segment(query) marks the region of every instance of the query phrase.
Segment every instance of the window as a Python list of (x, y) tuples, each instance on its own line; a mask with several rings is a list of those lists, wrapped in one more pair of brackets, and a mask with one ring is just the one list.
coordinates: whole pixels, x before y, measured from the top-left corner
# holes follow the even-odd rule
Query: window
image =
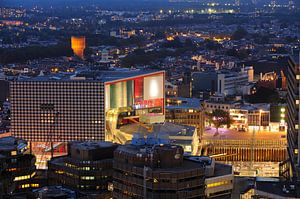
[(81, 179), (84, 180), (94, 180), (96, 178), (93, 176), (81, 176)]

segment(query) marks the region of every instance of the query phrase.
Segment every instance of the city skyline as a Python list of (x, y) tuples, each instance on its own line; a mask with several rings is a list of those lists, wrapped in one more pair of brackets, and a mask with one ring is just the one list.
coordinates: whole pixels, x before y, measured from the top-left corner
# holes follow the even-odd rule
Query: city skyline
[(63, 196), (71, 199), (94, 197), (109, 199), (134, 198), (144, 199), (183, 198), (231, 199), (242, 198), (300, 198), (300, 135), (299, 131), (300, 81), (300, 8), (296, 0), (233, 0), (229, 1), (175, 0), (87, 0), (48, 1), (42, 0), (5, 0), (0, 2), (0, 199), (21, 198), (38, 198)]

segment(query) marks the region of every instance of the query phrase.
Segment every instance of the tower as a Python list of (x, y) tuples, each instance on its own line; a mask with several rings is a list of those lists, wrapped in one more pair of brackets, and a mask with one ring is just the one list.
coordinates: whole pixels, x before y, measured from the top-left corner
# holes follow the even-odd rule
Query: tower
[(71, 39), (71, 46), (74, 53), (76, 55), (82, 59), (84, 59), (84, 54), (85, 44), (86, 46), (85, 41), (85, 37), (82, 36), (78, 37), (72, 36)]

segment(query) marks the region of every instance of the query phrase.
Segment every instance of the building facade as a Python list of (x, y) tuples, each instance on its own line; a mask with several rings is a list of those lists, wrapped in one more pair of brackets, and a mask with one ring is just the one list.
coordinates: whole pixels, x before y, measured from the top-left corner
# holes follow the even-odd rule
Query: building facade
[(118, 145), (107, 142), (70, 142), (68, 149), (69, 152), (67, 156), (59, 157), (51, 159), (48, 164), (48, 180), (51, 185), (62, 185), (83, 194), (91, 193), (100, 196), (106, 197), (109, 195), (111, 195), (108, 190), (112, 188), (112, 182), (113, 168), (112, 170), (113, 162), (113, 153), (117, 146)]
[(132, 142), (136, 144), (120, 146), (115, 152), (114, 157), (114, 184), (113, 197), (117, 199), (120, 198), (171, 198), (205, 198), (205, 169), (203, 164), (201, 164), (186, 160), (183, 157), (183, 151), (182, 147), (165, 143), (160, 145), (153, 145), (153, 140), (151, 139), (147, 141), (152, 145), (145, 145), (145, 140), (142, 138)]
[(165, 113), (164, 80), (165, 75), (164, 71), (120, 70), (119, 69), (106, 71), (83, 71), (73, 75), (61, 73), (47, 76), (39, 76), (28, 79), (20, 79), (11, 83), (10, 87), (11, 91), (11, 131), (12, 135), (29, 141), (31, 145), (32, 151), (36, 156), (39, 168), (47, 168), (46, 162), (53, 156), (67, 154), (65, 142), (74, 141), (101, 141), (105, 140), (120, 143), (123, 138), (119, 130), (123, 125), (140, 122), (144, 123), (163, 122)]
[(288, 75), (288, 84), (287, 107), (287, 119), (288, 129), (287, 133), (288, 141), (288, 152), (291, 169), (291, 177), (299, 182), (300, 182), (300, 163), (299, 144), (300, 140), (299, 127), (299, 120), (300, 114), (299, 110), (300, 98), (299, 91), (300, 93), (299, 79), (300, 81), (300, 67), (298, 61), (294, 61), (298, 59), (289, 58)]
[(180, 124), (194, 126), (196, 127), (198, 132), (199, 136), (203, 133), (204, 129), (205, 120), (204, 115), (204, 110), (201, 104), (199, 99), (191, 98), (186, 98), (176, 97), (174, 98), (167, 98), (166, 103), (166, 114), (165, 118), (166, 122), (170, 122)]
[(55, 76), (43, 76), (30, 79), (22, 79), (11, 83), (11, 113), (12, 111), (11, 131), (14, 136), (33, 142), (65, 142), (77, 140), (111, 140), (116, 139), (114, 132), (121, 126), (130, 122), (129, 119), (133, 118), (138, 121), (143, 119), (146, 120), (150, 118), (164, 118), (164, 72), (130, 71), (103, 71), (96, 73), (92, 72), (70, 76), (59, 75)]
[(211, 95), (216, 93), (221, 94), (225, 96), (235, 95), (241, 93), (243, 93), (244, 87), (248, 86), (249, 83), (253, 81), (253, 68), (244, 68), (239, 72), (223, 70), (217, 71), (200, 72), (196, 72), (192, 74), (192, 91), (194, 97), (199, 97), (204, 96), (207, 92)]
[(13, 192), (22, 192), (30, 189), (39, 187), (40, 185), (39, 181), (34, 179), (36, 175), (35, 157), (30, 154), (25, 154), (27, 149), (27, 144), (24, 140), (16, 139), (13, 137), (5, 137), (0, 139), (0, 157), (2, 161), (2, 173), (0, 173), (1, 178), (0, 181), (0, 185), (2, 182), (2, 190), (5, 195), (9, 195)]
[(11, 83), (11, 115), (12, 119), (11, 124), (11, 131), (13, 135), (31, 142), (65, 142), (75, 140), (105, 140), (105, 125), (104, 92), (104, 84), (100, 82), (93, 82), (81, 80), (60, 80), (41, 78), (40, 80), (18, 81)]

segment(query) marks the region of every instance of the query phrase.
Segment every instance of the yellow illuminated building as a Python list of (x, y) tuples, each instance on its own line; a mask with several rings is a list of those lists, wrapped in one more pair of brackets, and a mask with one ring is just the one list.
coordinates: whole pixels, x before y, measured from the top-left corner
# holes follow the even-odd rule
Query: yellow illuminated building
[(84, 59), (84, 50), (86, 45), (85, 42), (85, 37), (83, 36), (78, 37), (72, 36), (71, 39), (71, 47), (75, 55), (81, 58), (82, 59)]

